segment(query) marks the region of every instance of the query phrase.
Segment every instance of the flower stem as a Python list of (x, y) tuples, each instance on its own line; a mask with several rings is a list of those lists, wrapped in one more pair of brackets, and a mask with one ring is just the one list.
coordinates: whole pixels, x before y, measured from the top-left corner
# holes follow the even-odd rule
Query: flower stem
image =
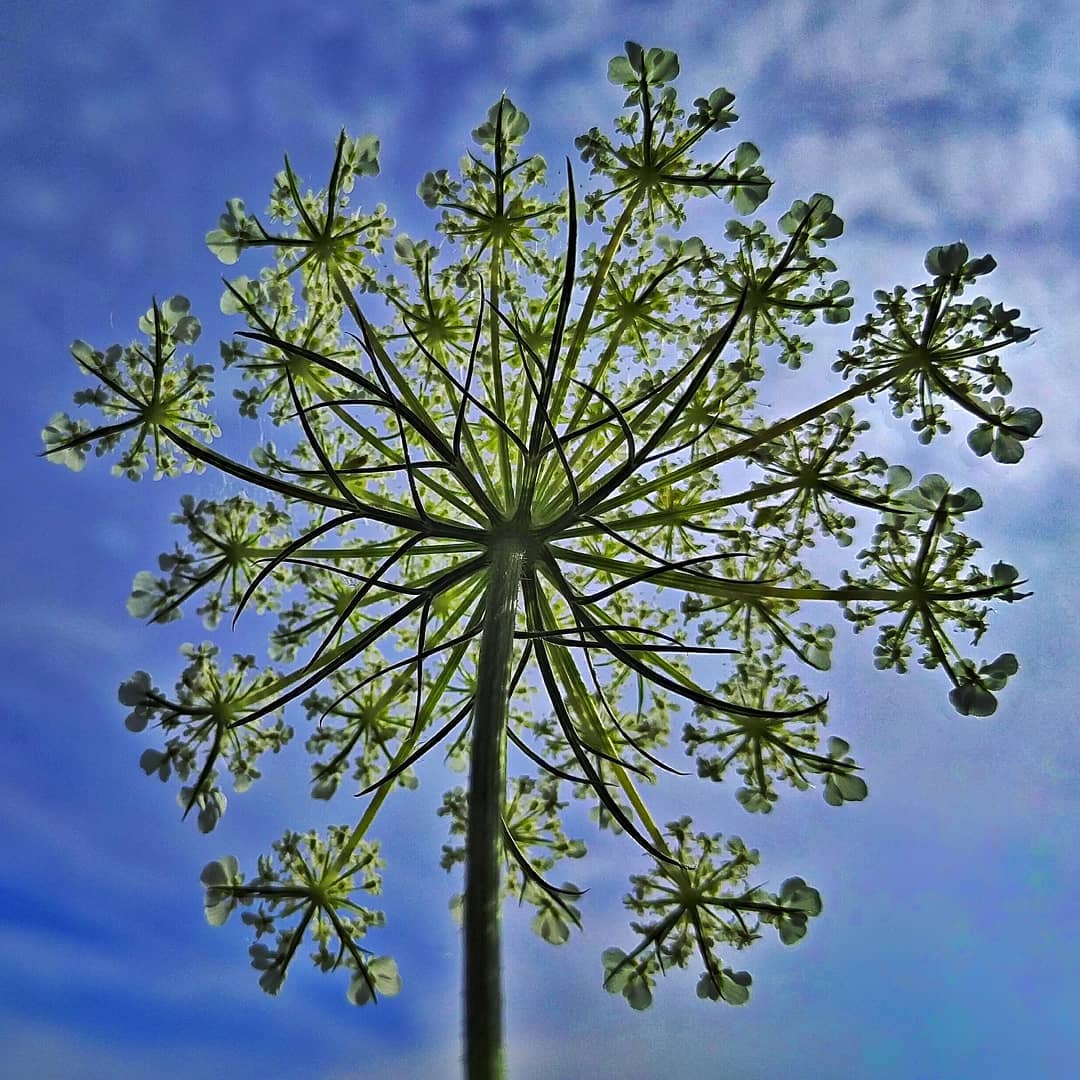
[(484, 622), (478, 661), (469, 786), (464, 903), (464, 1010), (465, 1074), (468, 1080), (501, 1080), (505, 1075), (503, 1040), (500, 952), (500, 872), (502, 813), (505, 789), (505, 742), (518, 589), (523, 560), (523, 544), (509, 538), (494, 545), (484, 608)]

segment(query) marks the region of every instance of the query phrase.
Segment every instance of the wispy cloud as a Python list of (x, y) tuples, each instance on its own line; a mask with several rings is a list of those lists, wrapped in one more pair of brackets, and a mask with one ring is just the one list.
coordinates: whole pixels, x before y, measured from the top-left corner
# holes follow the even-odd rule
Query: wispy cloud
[(815, 131), (797, 134), (782, 149), (783, 169), (788, 175), (800, 173), (831, 178), (828, 191), (836, 198), (839, 212), (850, 217), (871, 216), (893, 225), (928, 229), (947, 215), (954, 220), (1004, 233), (1053, 218), (1075, 199), (1080, 160), (1077, 134), (1063, 115), (1051, 114), (1027, 119), (1011, 130), (976, 129), (947, 133), (927, 143), (913, 132), (880, 126), (863, 126), (839, 134)]
[(26, 642), (28, 638), (36, 638), (46, 651), (54, 650), (72, 655), (94, 655), (100, 658), (115, 658), (129, 654), (135, 635), (129, 626), (71, 607), (48, 603), (20, 604), (16, 607), (9, 607), (4, 620), (0, 620), (0, 640), (10, 643)]

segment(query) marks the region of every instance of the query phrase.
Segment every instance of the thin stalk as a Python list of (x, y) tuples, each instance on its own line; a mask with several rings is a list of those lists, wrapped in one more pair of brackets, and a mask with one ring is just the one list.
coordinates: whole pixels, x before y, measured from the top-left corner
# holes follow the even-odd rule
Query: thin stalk
[[(502, 259), (502, 244), (497, 240), (492, 244), (490, 274), (488, 285), (489, 301), (490, 367), (494, 408), (499, 417), (509, 424), (511, 418), (507, 410), (502, 370), (499, 312)], [(505, 434), (496, 427), (495, 431), (498, 447), (499, 490), (509, 494), (512, 489), (512, 470), (509, 452), (510, 448)], [(509, 496), (505, 505), (499, 508), (506, 512), (511, 512), (515, 501)]]
[(798, 414), (766, 428), (755, 431), (739, 442), (629, 489), (606, 500), (599, 505), (590, 507), (590, 514), (597, 516), (649, 494), (663, 486), (674, 487), (689, 476), (715, 468), (724, 462), (739, 457), (746, 457), (754, 450), (828, 413), (849, 401), (879, 392), (900, 380), (923, 363), (921, 357), (911, 357), (874, 376), (853, 384), (825, 401), (804, 410)]
[(494, 543), (484, 606), (484, 622), (477, 668), (468, 804), (464, 907), (464, 1017), (465, 1073), (467, 1080), (501, 1080), (505, 1075), (502, 1012), (500, 937), (500, 869), (503, 800), (505, 793), (505, 745), (517, 599), (523, 560), (523, 544), (513, 538)]

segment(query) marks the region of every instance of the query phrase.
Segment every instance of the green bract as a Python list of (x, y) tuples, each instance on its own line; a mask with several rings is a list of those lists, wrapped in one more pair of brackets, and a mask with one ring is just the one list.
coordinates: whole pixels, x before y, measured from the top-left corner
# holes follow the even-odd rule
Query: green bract
[[(259, 940), (250, 950), (264, 990), (277, 993), (305, 935), (320, 969), (352, 968), (348, 999), (360, 1005), (400, 986), (392, 960), (371, 957), (359, 942), (383, 920), (353, 897), (379, 888), (373, 822), (393, 791), (417, 786), (421, 758), (437, 747), (469, 781), (443, 798), (451, 836), (442, 865), (462, 864), (467, 1068), (471, 1076), (498, 1076), (502, 1067), (498, 911), (504, 894), (535, 906), (535, 932), (563, 945), (581, 921), (579, 887), (550, 880), (558, 863), (586, 852), (562, 825), (570, 798), (587, 800), (598, 826), (623, 833), (651, 858), (627, 898), (639, 944), (604, 952), (604, 986), (647, 1008), (660, 971), (701, 961), (700, 998), (745, 1003), (752, 977), (726, 966), (721, 952), (744, 948), (769, 923), (787, 945), (802, 939), (822, 900), (800, 877), (771, 893), (747, 879), (759, 856), (739, 839), (693, 832), (689, 818), (659, 827), (642, 794), (661, 771), (679, 772), (661, 753), (678, 718), (698, 775), (720, 783), (738, 773), (737, 804), (767, 813), (784, 787), (819, 787), (829, 805), (861, 801), (868, 792), (844, 738), (821, 741), (827, 703), (795, 671), (828, 671), (836, 632), (819, 614), (836, 604), (858, 630), (878, 626), (877, 667), (904, 671), (917, 648), (922, 665), (941, 669), (961, 715), (989, 716), (1018, 662), (1008, 653), (989, 663), (965, 656), (958, 638), (983, 635), (990, 604), (1020, 599), (1018, 572), (1005, 562), (980, 570), (977, 543), (961, 529), (982, 498), (863, 450), (865, 399), (885, 393), (925, 443), (969, 412), (972, 450), (1015, 463), (1042, 421), (1035, 409), (1011, 407), (999, 352), (1029, 336), (1015, 310), (965, 292), (995, 265), (955, 243), (929, 252), (927, 282), (883, 292), (835, 366), (848, 384), (783, 420), (757, 405), (757, 386), (772, 359), (797, 369), (812, 352), (806, 328), (848, 320), (854, 300), (823, 249), (844, 229), (827, 195), (794, 201), (777, 222), (731, 220), (721, 242), (679, 235), (689, 195), (724, 197), (739, 215), (756, 213), (771, 188), (754, 143), (727, 144), (713, 161), (701, 161), (698, 144), (737, 120), (723, 87), (680, 108), (675, 54), (630, 44), (608, 73), (629, 94), (613, 135), (594, 128), (577, 141), (592, 181), (582, 197), (568, 159), (562, 193), (545, 188), (546, 163), (522, 152), (529, 119), (505, 97), (492, 106), (458, 172), (429, 171), (417, 189), (446, 244), (396, 235), (385, 208), (350, 208), (355, 179), (378, 174), (378, 140), (340, 135), (325, 189), (308, 191), (287, 159), (263, 218), (234, 198), (206, 243), (225, 265), (248, 259), (248, 275), (227, 281), (221, 310), (243, 316), (247, 328), (220, 348), (224, 365), (242, 371), (239, 411), (279, 428), (243, 462), (211, 448), (210, 367), (176, 355), (200, 330), (182, 297), (154, 306), (140, 325), (150, 344), (71, 349), (96, 386), (75, 396), (104, 415), (101, 427), (58, 414), (44, 431), (47, 455), (73, 468), (128, 441), (116, 469), (136, 478), (153, 459), (157, 475), (208, 466), (243, 483), (249, 494), (181, 501), (182, 539), (134, 584), (128, 609), (155, 623), (180, 618), (189, 599), (208, 630), (251, 607), (272, 617), (266, 664), (247, 654), (220, 664), (217, 645), (185, 646), (188, 663), (170, 695), (141, 670), (119, 688), (131, 731), (156, 731), (141, 768), (180, 785), (179, 800), (207, 832), (225, 811), (221, 766), (241, 792), (260, 776), (259, 758), (292, 738), (285, 711), (306, 713), (313, 797), (329, 800), (344, 783), (366, 800), (358, 822), (319, 835), (287, 833), (247, 883), (230, 856), (204, 870), (207, 918), (218, 926), (238, 904)], [(801, 557), (816, 542), (857, 552), (837, 583), (823, 583)], [(390, 239), (402, 277), (387, 272), (383, 244)]]

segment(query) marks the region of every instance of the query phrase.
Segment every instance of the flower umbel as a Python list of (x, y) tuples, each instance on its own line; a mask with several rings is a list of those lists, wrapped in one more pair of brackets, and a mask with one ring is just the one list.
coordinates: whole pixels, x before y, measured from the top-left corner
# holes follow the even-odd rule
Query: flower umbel
[[(131, 730), (157, 729), (165, 744), (142, 755), (145, 772), (182, 780), (181, 805), (209, 832), (227, 807), (217, 771), (225, 764), (238, 792), (259, 778), (258, 756), (290, 740), (285, 711), (306, 711), (313, 797), (331, 799), (350, 775), (366, 802), (357, 822), (324, 835), (287, 833), (247, 883), (230, 855), (203, 870), (207, 917), (218, 926), (238, 904), (258, 940), (250, 952), (264, 990), (277, 993), (305, 935), (321, 970), (351, 969), (349, 1000), (362, 1004), (399, 988), (395, 964), (359, 944), (383, 920), (354, 897), (378, 890), (381, 859), (370, 829), (391, 792), (417, 786), (422, 758), (437, 747), (469, 780), (442, 801), (451, 834), (442, 865), (462, 866), (468, 1075), (499, 1076), (502, 1064), (498, 910), (505, 895), (535, 907), (534, 930), (561, 945), (581, 922), (579, 887), (550, 881), (558, 862), (586, 854), (561, 823), (570, 798), (586, 800), (599, 827), (627, 835), (651, 860), (627, 898), (640, 944), (604, 953), (604, 986), (647, 1008), (660, 972), (701, 959), (700, 998), (743, 1004), (752, 980), (719, 953), (747, 947), (769, 923), (789, 945), (802, 938), (822, 899), (799, 877), (773, 891), (747, 881), (759, 855), (736, 838), (693, 832), (689, 817), (660, 828), (641, 793), (663, 773), (681, 772), (663, 756), (676, 713), (689, 712), (682, 739), (702, 778), (742, 777), (735, 799), (748, 811), (769, 812), (783, 787), (819, 788), (833, 807), (868, 795), (845, 738), (820, 739), (829, 703), (795, 673), (829, 670), (836, 632), (818, 613), (836, 605), (857, 630), (879, 626), (876, 666), (904, 671), (917, 646), (923, 666), (942, 670), (958, 713), (988, 717), (1018, 662), (1009, 652), (989, 662), (965, 656), (957, 637), (982, 638), (991, 605), (1024, 597), (1012, 565), (977, 566), (978, 542), (961, 529), (982, 498), (864, 450), (863, 401), (882, 392), (926, 443), (969, 412), (973, 452), (1015, 464), (1042, 423), (1037, 410), (1010, 406), (1000, 351), (1030, 337), (1016, 310), (965, 292), (995, 264), (951, 243), (927, 254), (928, 282), (875, 293), (876, 305), (834, 367), (846, 379), (829, 398), (777, 420), (756, 402), (770, 360), (798, 369), (811, 355), (808, 327), (848, 321), (854, 300), (823, 249), (844, 230), (827, 195), (796, 200), (776, 222), (732, 220), (723, 247), (681, 235), (689, 196), (725, 198), (739, 216), (757, 213), (772, 186), (753, 143), (732, 144), (713, 162), (699, 160), (698, 143), (738, 120), (724, 87), (679, 107), (676, 54), (629, 43), (608, 74), (629, 93), (613, 136), (594, 128), (577, 141), (594, 183), (581, 200), (569, 158), (562, 195), (546, 191), (547, 163), (522, 151), (529, 119), (505, 96), (492, 106), (459, 172), (429, 171), (418, 189), (448, 247), (394, 235), (400, 281), (379, 260), (395, 227), (381, 203), (368, 213), (348, 205), (356, 178), (378, 174), (378, 140), (340, 135), (326, 189), (310, 192), (287, 159), (262, 220), (234, 198), (206, 243), (227, 266), (259, 250), (274, 262), (227, 283), (221, 306), (247, 325), (220, 353), (243, 377), (238, 409), (281, 429), (243, 462), (211, 447), (209, 367), (175, 357), (200, 331), (182, 296), (153, 307), (140, 325), (151, 343), (71, 351), (100, 385), (75, 397), (104, 414), (101, 427), (58, 414), (44, 431), (47, 456), (79, 470), (91, 445), (99, 455), (124, 447), (116, 470), (137, 479), (153, 459), (156, 476), (209, 467), (246, 485), (248, 495), (181, 501), (185, 540), (135, 579), (129, 610), (156, 623), (180, 618), (189, 598), (209, 630), (251, 608), (272, 618), (266, 664), (239, 654), (223, 669), (215, 645), (184, 646), (189, 663), (170, 698), (141, 670), (120, 688)], [(836, 584), (823, 583), (804, 560), (807, 548), (830, 542), (855, 556)]]

